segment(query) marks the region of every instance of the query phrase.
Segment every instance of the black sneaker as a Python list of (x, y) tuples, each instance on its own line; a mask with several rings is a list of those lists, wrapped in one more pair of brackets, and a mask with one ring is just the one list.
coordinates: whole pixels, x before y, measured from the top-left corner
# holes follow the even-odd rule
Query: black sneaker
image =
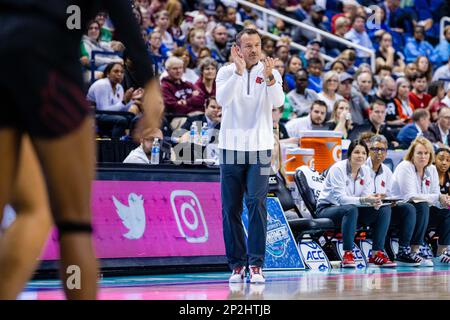
[(421, 263), (423, 259), (417, 254), (409, 250), (410, 251), (399, 251), (398, 255), (396, 257), (395, 262), (396, 260), (398, 266), (405, 266), (416, 267), (420, 266)]

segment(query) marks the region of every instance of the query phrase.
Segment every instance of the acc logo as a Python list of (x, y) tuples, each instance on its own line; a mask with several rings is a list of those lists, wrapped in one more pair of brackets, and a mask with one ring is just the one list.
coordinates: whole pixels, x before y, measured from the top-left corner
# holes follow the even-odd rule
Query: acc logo
[(275, 176), (270, 176), (269, 179), (269, 184), (272, 185), (277, 184), (277, 180)]
[(267, 252), (271, 255), (275, 257), (279, 257), (283, 256), (286, 250), (288, 241), (290, 241), (289, 233), (287, 227), (279, 220), (275, 219), (268, 214), (267, 231), (267, 237), (266, 241), (267, 247)]
[(328, 270), (331, 268), (330, 264), (326, 255), (322, 249), (317, 243), (312, 240), (306, 240), (299, 243), (299, 248), (303, 259), (305, 263), (311, 270), (315, 270), (324, 271)]

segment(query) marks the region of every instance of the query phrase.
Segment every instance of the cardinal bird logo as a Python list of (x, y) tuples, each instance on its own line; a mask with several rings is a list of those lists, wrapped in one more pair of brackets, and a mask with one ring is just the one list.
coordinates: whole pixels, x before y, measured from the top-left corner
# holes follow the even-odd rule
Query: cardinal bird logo
[(260, 84), (263, 83), (263, 78), (259, 77), (256, 78), (256, 83)]

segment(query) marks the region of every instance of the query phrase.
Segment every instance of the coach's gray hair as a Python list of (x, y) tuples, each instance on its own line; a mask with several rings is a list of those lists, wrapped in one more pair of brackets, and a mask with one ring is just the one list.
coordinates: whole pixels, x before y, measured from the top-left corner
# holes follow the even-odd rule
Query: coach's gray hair
[(373, 144), (378, 142), (381, 143), (386, 144), (384, 145), (388, 146), (388, 142), (386, 138), (382, 135), (378, 134), (379, 135), (374, 135), (370, 140), (370, 145), (374, 145)]

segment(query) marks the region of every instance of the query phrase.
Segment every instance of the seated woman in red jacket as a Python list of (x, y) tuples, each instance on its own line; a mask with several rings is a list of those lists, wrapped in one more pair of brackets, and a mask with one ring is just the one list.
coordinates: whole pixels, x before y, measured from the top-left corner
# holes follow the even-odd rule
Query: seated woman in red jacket
[(183, 61), (176, 57), (171, 57), (166, 61), (165, 65), (168, 75), (161, 80), (161, 89), (163, 96), (164, 104), (166, 109), (166, 113), (170, 113), (179, 115), (188, 115), (193, 112), (197, 111), (201, 113), (204, 112), (203, 100), (198, 89), (190, 82), (182, 80), (183, 72)]

